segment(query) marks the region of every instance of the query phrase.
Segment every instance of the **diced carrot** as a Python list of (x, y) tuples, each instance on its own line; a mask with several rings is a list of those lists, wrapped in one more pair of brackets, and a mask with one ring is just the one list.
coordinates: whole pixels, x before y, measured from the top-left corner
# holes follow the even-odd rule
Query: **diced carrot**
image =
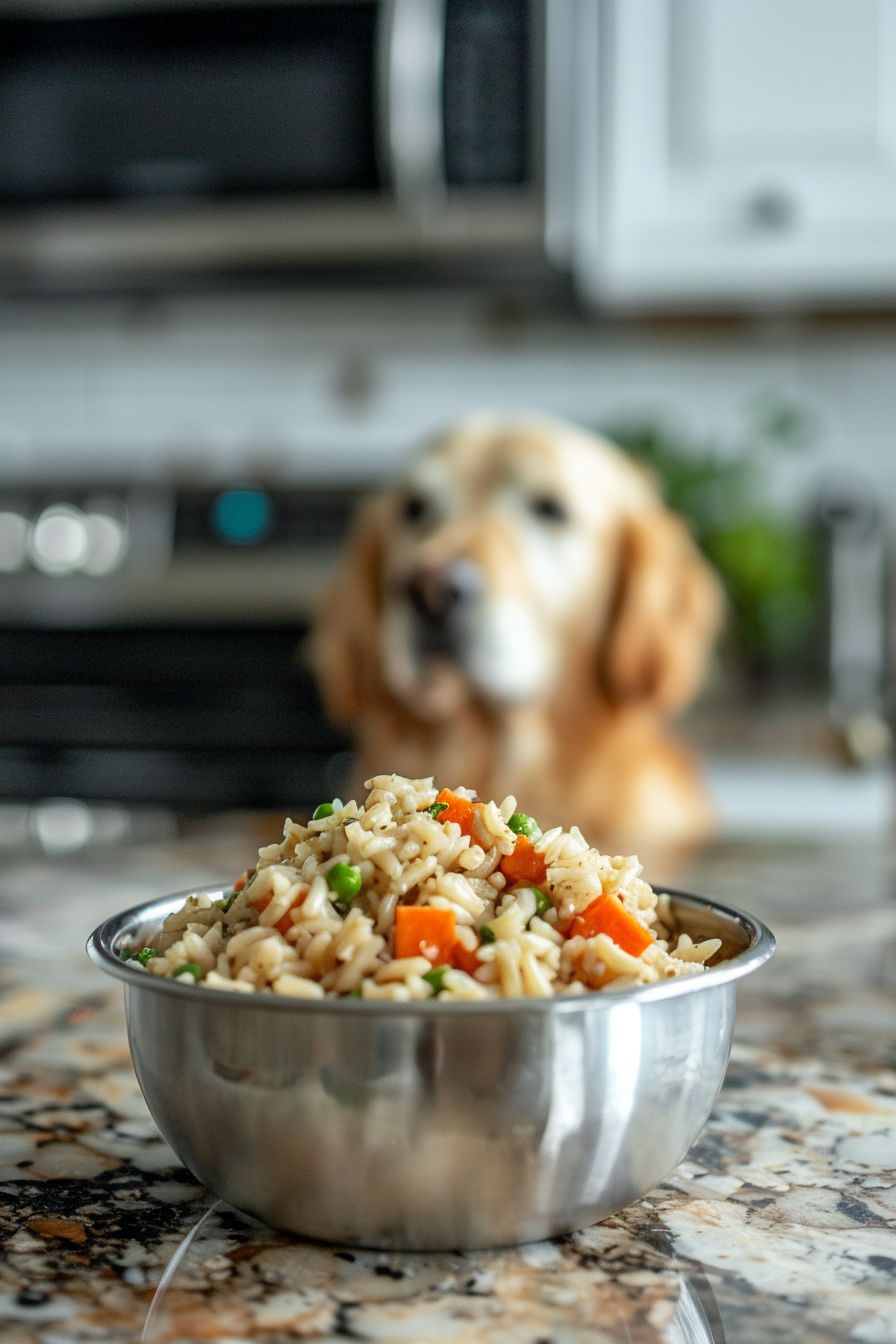
[[(292, 927), (291, 912), (296, 905), (301, 904), (307, 892), (303, 889), (283, 916), (278, 920), (274, 926), (284, 937)], [(260, 913), (271, 903), (272, 895), (269, 891), (251, 902)]]
[(522, 882), (540, 885), (546, 880), (546, 867), (543, 855), (536, 850), (531, 840), (523, 834), (517, 838), (513, 852), (502, 859), (499, 866), (502, 873), (510, 884)]
[(475, 950), (471, 951), (467, 949), (465, 945), (458, 940), (454, 945), (452, 959), (454, 966), (472, 976), (479, 970), (482, 965)]
[(424, 955), (435, 965), (450, 962), (456, 940), (455, 917), (453, 911), (427, 906), (399, 906), (395, 910), (395, 958), (403, 958)]
[(237, 892), (240, 892), (244, 889), (252, 875), (252, 870), (245, 870), (237, 880), (233, 884), (232, 889)]
[(653, 940), (651, 933), (633, 916), (626, 909), (615, 895), (605, 893), (594, 900), (574, 919), (570, 929), (570, 936), (592, 937), (599, 933), (604, 933), (624, 951), (635, 957), (640, 956)]
[(472, 800), (455, 793), (444, 787), (437, 796), (436, 803), (445, 805), (438, 815), (438, 821), (443, 822), (452, 821), (458, 824), (463, 834), (470, 836), (472, 830), (474, 814), (474, 804)]

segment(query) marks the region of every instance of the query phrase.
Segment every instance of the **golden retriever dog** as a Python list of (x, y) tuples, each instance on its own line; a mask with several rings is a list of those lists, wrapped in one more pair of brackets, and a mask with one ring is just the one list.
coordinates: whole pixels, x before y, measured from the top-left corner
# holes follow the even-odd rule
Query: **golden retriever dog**
[(560, 421), (483, 414), (465, 420), (439, 438), (397, 485), (369, 499), (361, 510), (334, 584), (321, 605), (312, 642), (312, 659), (327, 712), (356, 733), (360, 780), (382, 771), (437, 778), (443, 784), (472, 786), (481, 797), (500, 799), (510, 792), (543, 826), (579, 824), (589, 841), (613, 852), (659, 849), (699, 839), (708, 829), (711, 811), (689, 752), (668, 733), (668, 721), (692, 699), (701, 680), (721, 612), (720, 589), (681, 520), (666, 509), (644, 471), (606, 441)]

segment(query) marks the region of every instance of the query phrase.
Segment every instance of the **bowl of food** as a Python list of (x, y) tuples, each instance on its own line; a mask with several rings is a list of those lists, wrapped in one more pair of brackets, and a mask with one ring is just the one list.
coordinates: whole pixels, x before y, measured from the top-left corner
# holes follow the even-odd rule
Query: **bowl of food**
[(698, 896), (652, 890), (634, 858), (607, 856), (590, 847), (577, 829), (542, 831), (511, 799), (481, 804), (463, 790), (437, 790), (431, 781), (383, 775), (369, 782), (365, 804), (322, 803), (306, 826), (287, 820), (282, 842), (261, 849), (257, 865), (230, 888), (182, 893), (140, 905), (102, 923), (87, 943), (93, 961), (123, 982), (132, 1061), (150, 1111), (173, 1150), (198, 1179), (226, 1201), (277, 1226), (328, 1242), (411, 1250), (491, 1247), (540, 1239), (589, 1225), (632, 1202), (669, 1174), (701, 1131), (723, 1080), (732, 1038), (737, 980), (765, 962), (775, 949), (772, 934), (754, 917)]

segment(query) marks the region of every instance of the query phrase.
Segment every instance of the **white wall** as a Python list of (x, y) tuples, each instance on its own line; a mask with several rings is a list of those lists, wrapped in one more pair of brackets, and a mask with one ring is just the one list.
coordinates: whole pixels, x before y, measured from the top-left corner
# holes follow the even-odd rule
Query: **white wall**
[(393, 471), (422, 434), (466, 409), (482, 406), (531, 407), (599, 424), (647, 415), (665, 418), (689, 433), (711, 435), (728, 451), (742, 438), (756, 404), (773, 397), (809, 411), (817, 430), (817, 446), (805, 456), (780, 455), (773, 484), (780, 498), (801, 503), (819, 479), (833, 472), (866, 478), (893, 508), (896, 503), (896, 322), (805, 328), (783, 321), (750, 329), (657, 330), (603, 326), (571, 315), (545, 315), (496, 324), (476, 295), (385, 294), (374, 295), (256, 296), (8, 304), (0, 310), (0, 454), (4, 479), (40, 476), (47, 480), (198, 474), (214, 478), (256, 473), (286, 477), (376, 476)]

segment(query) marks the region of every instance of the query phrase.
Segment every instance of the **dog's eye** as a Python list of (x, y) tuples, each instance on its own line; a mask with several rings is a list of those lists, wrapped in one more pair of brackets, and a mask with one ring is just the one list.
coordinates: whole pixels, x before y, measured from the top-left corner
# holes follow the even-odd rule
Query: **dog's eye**
[(428, 504), (423, 495), (417, 492), (413, 492), (405, 496), (401, 504), (401, 515), (403, 520), (410, 524), (419, 523), (425, 519), (429, 511)]
[(569, 515), (566, 507), (557, 497), (547, 494), (540, 494), (532, 497), (529, 502), (529, 506), (533, 515), (541, 521), (556, 524), (568, 522)]

